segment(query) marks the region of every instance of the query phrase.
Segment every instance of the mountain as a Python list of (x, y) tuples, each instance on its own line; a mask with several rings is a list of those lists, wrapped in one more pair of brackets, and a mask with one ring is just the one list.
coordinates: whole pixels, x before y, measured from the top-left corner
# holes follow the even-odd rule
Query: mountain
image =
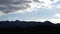
[[(39, 32), (39, 33), (43, 32), (47, 33), (45, 32), (56, 32), (60, 30), (59, 26), (60, 28), (60, 24), (53, 24), (53, 23), (49, 21), (41, 22), (29, 21), (30, 22), (26, 21), (21, 21), (17, 20), (15, 21), (0, 21), (0, 28), (1, 34), (3, 32), (8, 33), (6, 32), (11, 33), (11, 32), (16, 33), (29, 33), (27, 34), (34, 32), (35, 33)], [(58, 26), (57, 27), (57, 25), (58, 25)]]
[(39, 22), (32, 21), (26, 22), (28, 21), (21, 21), (18, 20), (14, 21), (0, 21), (0, 27), (24, 27), (22, 28), (29, 27), (42, 25), (52, 25), (54, 23), (49, 22), (51, 21)]

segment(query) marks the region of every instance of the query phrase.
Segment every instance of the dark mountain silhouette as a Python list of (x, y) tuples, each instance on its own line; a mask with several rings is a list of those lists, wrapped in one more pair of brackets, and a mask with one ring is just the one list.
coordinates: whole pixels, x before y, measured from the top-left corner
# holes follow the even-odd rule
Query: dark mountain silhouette
[(52, 25), (53, 23), (49, 21), (45, 21), (44, 23), (43, 21), (43, 24), (48, 25)]
[(45, 32), (55, 32), (60, 30), (59, 26), (60, 28), (60, 24), (53, 24), (52, 22), (48, 21), (42, 22), (30, 21), (21, 21), (17, 20), (15, 21), (0, 21), (0, 30), (1, 32), (5, 32), (12, 33), (10, 32), (17, 33), (30, 33), (34, 32), (35, 33), (40, 32), (38, 33)]

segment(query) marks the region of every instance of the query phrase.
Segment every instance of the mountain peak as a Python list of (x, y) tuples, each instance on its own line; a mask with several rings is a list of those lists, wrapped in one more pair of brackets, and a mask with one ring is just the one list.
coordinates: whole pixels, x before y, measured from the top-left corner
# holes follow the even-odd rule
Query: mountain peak
[(53, 24), (53, 23), (49, 21), (45, 21), (44, 24)]

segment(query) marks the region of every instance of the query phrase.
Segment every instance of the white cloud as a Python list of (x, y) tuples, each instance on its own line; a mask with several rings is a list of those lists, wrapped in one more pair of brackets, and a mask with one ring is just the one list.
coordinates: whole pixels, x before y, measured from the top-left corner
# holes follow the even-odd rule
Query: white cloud
[(32, 2), (28, 4), (31, 6), (31, 7), (25, 10), (28, 12), (31, 12), (36, 9), (39, 8), (39, 9), (42, 8), (42, 5), (45, 9), (45, 7), (50, 9), (54, 7), (53, 5), (50, 5), (59, 1), (60, 1), (60, 0), (53, 0), (55, 1), (47, 0), (36, 0), (34, 1), (38, 1), (36, 2), (33, 1), (35, 0), (31, 0)]
[(60, 18), (60, 13), (56, 13), (55, 16)]
[(56, 8), (60, 8), (60, 3), (57, 7), (56, 5)]
[(50, 1), (50, 0), (39, 0), (45, 3), (41, 3), (41, 6), (44, 6), (48, 8), (52, 8), (52, 5), (50, 4), (55, 3)]

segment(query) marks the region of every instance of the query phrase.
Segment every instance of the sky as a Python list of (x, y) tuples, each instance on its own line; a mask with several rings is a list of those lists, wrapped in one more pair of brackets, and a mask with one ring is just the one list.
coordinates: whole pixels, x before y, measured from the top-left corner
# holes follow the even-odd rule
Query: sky
[(46, 21), (46, 20), (50, 21), (54, 23), (60, 23), (60, 0), (0, 0), (0, 21), (7, 21), (5, 20), (13, 21), (17, 20), (26, 21)]

